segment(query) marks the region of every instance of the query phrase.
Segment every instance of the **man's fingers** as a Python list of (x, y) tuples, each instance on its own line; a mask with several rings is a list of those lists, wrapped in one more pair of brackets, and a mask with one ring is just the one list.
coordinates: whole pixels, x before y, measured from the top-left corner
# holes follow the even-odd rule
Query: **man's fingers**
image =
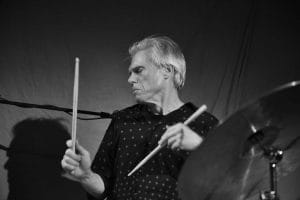
[(61, 161), (62, 168), (67, 171), (70, 172), (75, 169), (75, 166), (70, 165), (67, 163), (66, 162), (64, 159)]
[[(78, 141), (76, 141), (75, 148), (76, 146), (76, 150), (78, 150), (79, 154), (84, 155), (89, 155), (89, 153), (84, 147), (80, 145)], [(66, 143), (69, 148), (71, 149), (72, 147), (72, 140), (68, 140)]]
[(181, 143), (180, 139), (181, 141), (180, 137), (179, 139), (175, 140), (170, 147), (171, 149), (180, 148)]
[(65, 155), (63, 159), (64, 159), (66, 163), (75, 167), (78, 167), (80, 165), (79, 161), (73, 159)]
[(68, 148), (72, 148), (72, 140), (67, 140), (66, 144)]
[(157, 143), (160, 145), (161, 145), (169, 140), (169, 138), (175, 135), (177, 133), (175, 132), (167, 131), (161, 138), (159, 142)]
[(183, 124), (179, 123), (175, 125), (167, 129), (167, 130), (163, 135), (158, 143), (159, 145), (160, 143), (160, 145), (168, 140), (169, 142), (169, 138), (180, 133), (181, 133), (182, 129), (182, 125)]
[(76, 141), (76, 149), (78, 150), (79, 154), (83, 155), (84, 156), (89, 155), (89, 152), (82, 146), (77, 142), (79, 141)]
[(72, 149), (67, 149), (65, 153), (66, 156), (70, 157), (70, 158), (75, 160), (79, 162), (81, 161), (81, 155), (79, 155), (73, 152)]
[(162, 143), (162, 142), (167, 140), (167, 139), (175, 134), (176, 134), (177, 130), (175, 126), (173, 126), (167, 129), (167, 130), (162, 136), (159, 142)]
[(169, 148), (170, 147), (177, 141), (180, 140), (180, 134), (177, 134), (169, 138), (168, 139), (167, 143)]

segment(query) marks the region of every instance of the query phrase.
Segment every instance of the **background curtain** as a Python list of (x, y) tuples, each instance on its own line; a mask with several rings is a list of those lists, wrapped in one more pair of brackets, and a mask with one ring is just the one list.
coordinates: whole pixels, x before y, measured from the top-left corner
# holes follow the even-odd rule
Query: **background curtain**
[[(191, 101), (198, 105), (207, 104), (208, 110), (223, 121), (244, 105), (270, 90), (278, 86), (294, 80), (300, 80), (299, 41), (299, 7), (297, 1), (246, 0), (242, 1), (236, 0), (225, 1), (203, 0), (197, 2), (153, 1), (109, 1), (35, 0), (29, 1), (1, 0), (0, 7), (0, 95), (10, 100), (41, 104), (47, 104), (72, 108), (73, 73), (75, 56), (80, 57), (79, 109), (97, 111), (112, 112), (134, 104), (127, 82), (129, 60), (127, 50), (130, 44), (148, 35), (166, 35), (172, 38), (181, 46), (187, 61), (187, 81), (181, 94), (184, 101)], [(35, 109), (26, 109), (0, 104), (0, 144), (9, 146), (13, 139), (13, 127), (28, 119), (58, 119), (71, 132), (71, 117), (65, 113)], [(110, 120), (78, 121), (78, 139), (94, 156)], [(295, 199), (300, 179), (299, 168), (296, 173), (279, 182), (283, 199)], [(4, 151), (0, 151), (0, 199), (6, 199), (8, 194), (7, 171), (4, 166), (8, 159)], [(81, 190), (78, 199), (85, 198)], [(79, 185), (68, 186), (71, 190)], [(39, 175), (47, 176), (46, 172)]]

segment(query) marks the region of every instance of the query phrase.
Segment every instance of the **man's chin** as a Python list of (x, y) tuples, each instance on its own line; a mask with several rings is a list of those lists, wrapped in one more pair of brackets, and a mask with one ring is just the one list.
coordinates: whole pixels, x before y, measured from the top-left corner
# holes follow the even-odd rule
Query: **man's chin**
[(135, 98), (135, 101), (138, 103), (144, 103), (146, 101), (143, 99), (139, 98)]
[(147, 100), (146, 99), (139, 95), (135, 95), (135, 97), (134, 97), (136, 102), (139, 103), (143, 103)]

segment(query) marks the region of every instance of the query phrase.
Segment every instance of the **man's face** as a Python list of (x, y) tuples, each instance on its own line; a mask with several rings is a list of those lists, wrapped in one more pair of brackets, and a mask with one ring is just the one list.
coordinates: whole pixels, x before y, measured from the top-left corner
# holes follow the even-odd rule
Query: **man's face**
[(138, 102), (152, 102), (158, 99), (161, 94), (162, 94), (165, 81), (164, 81), (162, 69), (157, 67), (150, 61), (149, 56), (149, 50), (143, 50), (136, 53), (133, 57), (131, 63), (129, 67), (129, 76), (128, 81), (131, 85), (133, 94)]

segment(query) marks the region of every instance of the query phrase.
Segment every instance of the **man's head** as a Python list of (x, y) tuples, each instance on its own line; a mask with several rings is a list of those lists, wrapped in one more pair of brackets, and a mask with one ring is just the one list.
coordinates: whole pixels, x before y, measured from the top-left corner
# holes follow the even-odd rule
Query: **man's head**
[(186, 65), (184, 57), (178, 45), (168, 37), (148, 37), (133, 44), (129, 49), (129, 54), (131, 55), (132, 61), (129, 70), (130, 76), (128, 82), (132, 85), (135, 95), (138, 100), (145, 100), (148, 98), (147, 95), (149, 96), (157, 94), (163, 86), (164, 80), (169, 81), (175, 89), (179, 89), (183, 87), (185, 80)]
[(129, 49), (129, 54), (131, 55), (131, 59), (137, 52), (144, 50), (150, 50), (149, 55), (150, 60), (155, 66), (168, 68), (169, 67), (174, 67), (175, 74), (174, 79), (174, 84), (177, 89), (179, 89), (183, 87), (185, 81), (186, 65), (184, 56), (179, 47), (173, 40), (165, 36), (160, 37), (148, 37), (140, 41), (133, 44)]

